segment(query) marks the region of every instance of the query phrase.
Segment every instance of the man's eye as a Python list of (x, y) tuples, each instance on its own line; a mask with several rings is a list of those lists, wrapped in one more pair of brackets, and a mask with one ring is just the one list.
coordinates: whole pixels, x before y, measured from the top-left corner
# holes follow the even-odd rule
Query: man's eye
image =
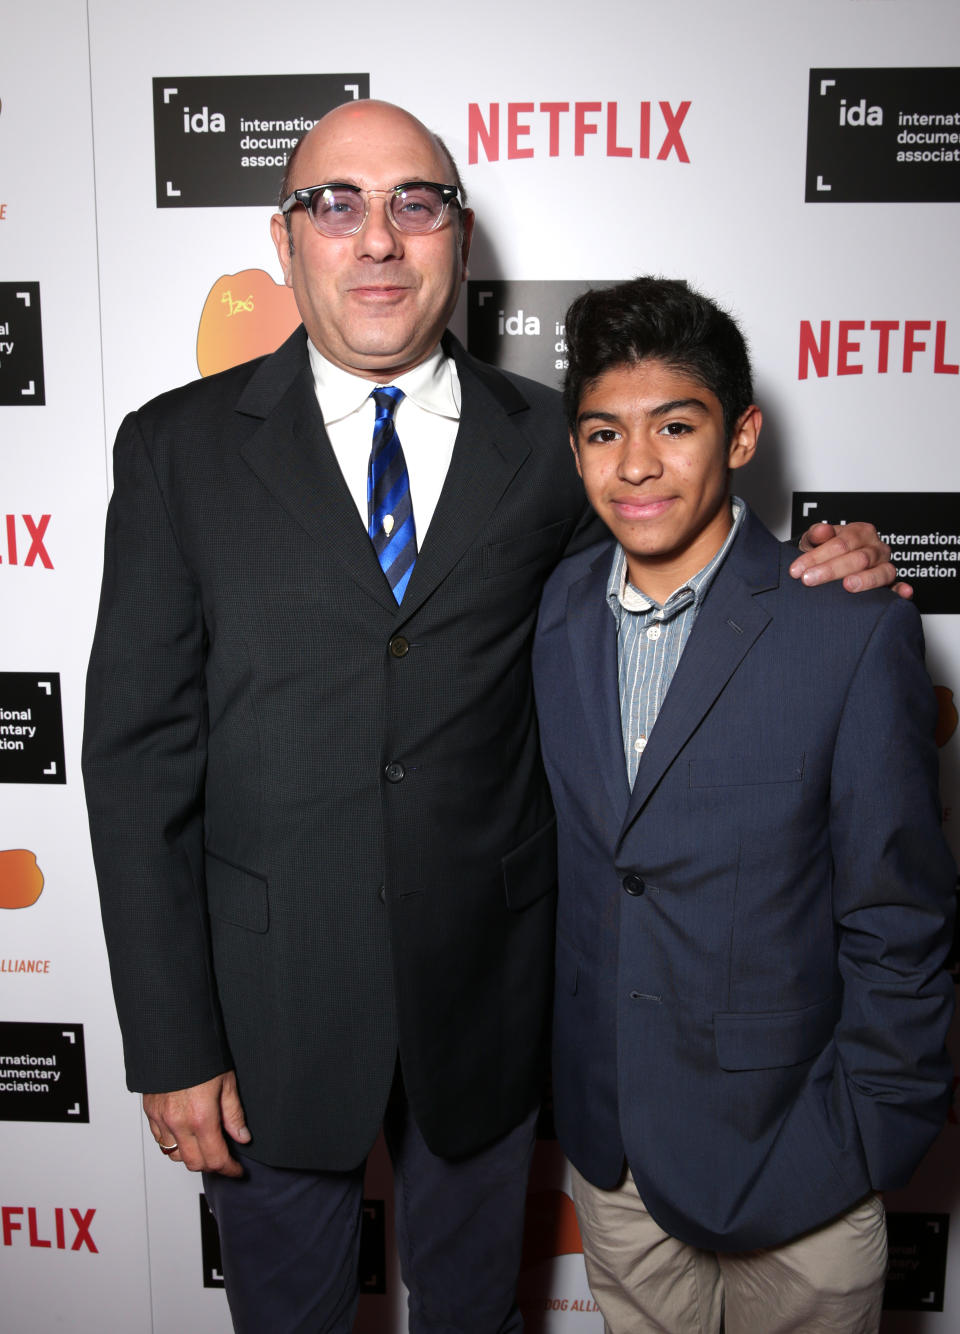
[(589, 433), (586, 440), (590, 443), (611, 443), (619, 438), (618, 432), (612, 428), (600, 428)]
[(679, 437), (688, 434), (693, 430), (692, 426), (687, 423), (679, 422), (667, 422), (661, 429), (659, 433), (671, 437)]
[(324, 192), (314, 198), (314, 212), (321, 216), (332, 216), (336, 217), (353, 214), (362, 211), (362, 202), (358, 197), (344, 193)]

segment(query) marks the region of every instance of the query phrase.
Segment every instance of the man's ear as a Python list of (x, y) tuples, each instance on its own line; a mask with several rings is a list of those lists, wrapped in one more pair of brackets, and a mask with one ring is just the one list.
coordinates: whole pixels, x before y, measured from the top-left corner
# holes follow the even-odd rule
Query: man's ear
[(270, 223), (271, 233), (283, 274), (285, 286), (292, 287), (292, 241), (287, 226), (287, 219), (279, 212), (272, 215)]
[(571, 431), (568, 436), (571, 449), (574, 455), (578, 475), (582, 476), (582, 472), (579, 453), (575, 436)]
[(462, 212), (461, 224), (462, 232), (460, 240), (461, 274), (461, 281), (465, 281), (468, 273), (468, 259), (475, 221), (475, 212), (469, 208), (465, 208)]
[(751, 405), (741, 416), (735, 428), (728, 452), (728, 468), (737, 469), (748, 463), (754, 456), (762, 424), (762, 413), (756, 405)]

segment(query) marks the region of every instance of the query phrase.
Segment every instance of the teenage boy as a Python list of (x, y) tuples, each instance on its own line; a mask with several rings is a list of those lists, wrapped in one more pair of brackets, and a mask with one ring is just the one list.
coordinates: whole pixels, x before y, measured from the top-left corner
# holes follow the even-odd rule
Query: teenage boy
[(543, 752), (558, 816), (560, 875), (554, 1042), (557, 1133), (570, 1160), (589, 1280), (609, 1331), (716, 1334), (724, 1317), (727, 1334), (877, 1330), (887, 1257), (881, 1190), (903, 1186), (945, 1119), (952, 1073), (944, 1045), (953, 992), (945, 970), (955, 869), (939, 828), (933, 692), (923, 666), (920, 621), (914, 607), (882, 591), (852, 601), (830, 589), (811, 599), (786, 574), (792, 555), (729, 490), (729, 475), (753, 457), (761, 424), (744, 340), (731, 318), (681, 281), (643, 278), (580, 297), (566, 317), (570, 361), (564, 396), (572, 446), (589, 501), (613, 539), (562, 562), (545, 587), (533, 656)]

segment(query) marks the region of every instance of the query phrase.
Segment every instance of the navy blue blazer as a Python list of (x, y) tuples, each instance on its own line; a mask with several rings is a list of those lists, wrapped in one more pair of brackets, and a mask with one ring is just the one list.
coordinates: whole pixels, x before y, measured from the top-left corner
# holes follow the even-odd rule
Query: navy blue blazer
[(955, 868), (940, 829), (932, 688), (922, 663), (922, 634), (916, 609), (885, 591), (849, 597), (838, 585), (808, 591), (786, 574), (795, 551), (748, 514), (696, 622), (640, 764), (632, 794), (626, 776), (617, 685), (616, 628), (604, 597), (613, 550), (609, 542), (562, 562), (546, 585), (535, 642), (534, 673), (543, 752), (558, 818), (560, 878), (554, 1038), (556, 1121), (561, 1144), (579, 1171), (601, 1189), (617, 1184), (626, 1157), (643, 1200), (662, 1228), (699, 1248), (738, 1250), (776, 1245), (835, 1216), (871, 1190), (903, 1186), (945, 1119), (953, 1073), (944, 1044), (954, 1000), (944, 962), (950, 940)]

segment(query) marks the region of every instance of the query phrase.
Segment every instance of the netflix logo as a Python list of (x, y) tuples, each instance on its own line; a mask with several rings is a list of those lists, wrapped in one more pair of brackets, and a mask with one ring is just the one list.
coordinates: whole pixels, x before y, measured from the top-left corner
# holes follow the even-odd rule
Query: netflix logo
[(91, 1225), (96, 1212), (95, 1208), (84, 1210), (59, 1207), (47, 1209), (9, 1205), (2, 1205), (0, 1209), (0, 1229), (3, 1247), (19, 1246), (46, 1249), (99, 1252), (91, 1232)]
[(0, 564), (32, 566), (52, 570), (54, 566), (45, 543), (45, 537), (51, 518), (48, 513), (40, 516), (8, 514), (0, 516)]
[(934, 374), (960, 375), (960, 347), (949, 349), (947, 320), (895, 319), (827, 320), (818, 321), (801, 320), (799, 330), (798, 379), (805, 380), (812, 372), (816, 377), (860, 375), (866, 371), (884, 374), (891, 372), (909, 374), (921, 369)]
[(688, 99), (674, 104), (668, 101), (643, 101), (631, 108), (615, 101), (491, 102), (484, 108), (478, 103), (469, 103), (467, 117), (468, 160), (471, 165), (479, 162), (481, 151), (486, 161), (529, 159), (535, 156), (570, 157), (597, 156), (691, 162), (682, 133), (692, 104)]

